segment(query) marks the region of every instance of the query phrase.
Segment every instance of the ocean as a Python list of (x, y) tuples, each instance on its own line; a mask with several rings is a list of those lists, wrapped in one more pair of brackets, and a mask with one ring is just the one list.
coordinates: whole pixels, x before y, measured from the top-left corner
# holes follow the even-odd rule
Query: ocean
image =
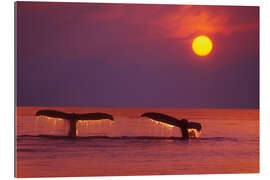
[[(161, 108), (88, 108), (66, 107), (16, 107), (16, 177), (35, 177), (102, 176), (143, 175), (155, 175), (208, 174), (245, 173), (259, 173), (259, 109), (199, 109)], [(42, 117), (36, 117), (35, 113), (42, 109), (53, 109), (65, 112), (83, 113), (102, 112), (113, 115), (114, 121), (105, 120), (93, 121), (79, 121), (77, 125), (77, 138), (70, 138), (65, 136), (69, 129), (69, 123), (62, 119)], [(181, 132), (179, 128), (160, 123), (147, 118), (139, 116), (146, 112), (157, 112), (164, 113), (179, 119), (185, 118), (190, 121), (202, 123), (202, 131), (196, 139), (181, 140)]]

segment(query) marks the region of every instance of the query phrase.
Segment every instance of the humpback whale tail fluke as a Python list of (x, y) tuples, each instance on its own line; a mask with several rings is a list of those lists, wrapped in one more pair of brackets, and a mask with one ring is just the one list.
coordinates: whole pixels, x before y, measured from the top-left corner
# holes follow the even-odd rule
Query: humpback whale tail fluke
[[(141, 117), (147, 117), (154, 120), (168, 124), (175, 126), (180, 128), (182, 132), (182, 135), (183, 139), (188, 139), (193, 135), (189, 133), (189, 130), (194, 129), (195, 129), (200, 132), (202, 127), (200, 123), (194, 122), (189, 122), (188, 120), (184, 119), (179, 120), (175, 118), (165, 114), (153, 112), (148, 112), (143, 114), (142, 113)], [(191, 130), (190, 132), (192, 132)]]
[(70, 113), (60, 112), (62, 111), (50, 110), (46, 109), (44, 110), (40, 110), (36, 112), (36, 116), (45, 116), (55, 118), (59, 118), (69, 120), (70, 124), (70, 129), (68, 135), (70, 137), (76, 137), (77, 135), (76, 133), (77, 127), (76, 125), (78, 120), (99, 120), (103, 119), (114, 120), (113, 116), (109, 114), (97, 112), (98, 113), (86, 113), (82, 114)]

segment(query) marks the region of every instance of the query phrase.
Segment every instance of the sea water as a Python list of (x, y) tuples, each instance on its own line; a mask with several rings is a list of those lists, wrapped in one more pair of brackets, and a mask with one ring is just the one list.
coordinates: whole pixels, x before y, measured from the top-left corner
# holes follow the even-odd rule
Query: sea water
[[(149, 108), (82, 108), (60, 107), (54, 108), (50, 107), (16, 107), (16, 177), (52, 177), (75, 176), (110, 176), (133, 175), (198, 174), (229, 173), (259, 173), (259, 109), (180, 109), (172, 108), (168, 109), (158, 108), (153, 109)], [(107, 120), (91, 121), (78, 121), (77, 126), (77, 138), (66, 138), (69, 128), (69, 123), (62, 119), (42, 117), (36, 117), (35, 113), (42, 109), (53, 109), (65, 112), (83, 113), (102, 112), (113, 115), (114, 121)], [(181, 132), (179, 128), (160, 123), (139, 116), (146, 112), (157, 112), (164, 113), (179, 119), (185, 118), (190, 121), (202, 123), (202, 130), (199, 138), (187, 140), (181, 140)]]

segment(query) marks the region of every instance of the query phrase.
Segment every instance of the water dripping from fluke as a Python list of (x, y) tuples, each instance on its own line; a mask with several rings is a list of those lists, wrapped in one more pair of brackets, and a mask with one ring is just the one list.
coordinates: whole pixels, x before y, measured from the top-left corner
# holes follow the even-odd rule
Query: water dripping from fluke
[[(64, 121), (66, 127), (66, 122), (70, 123), (69, 124), (69, 130), (67, 136), (72, 138), (77, 137), (83, 135), (83, 131), (90, 133), (94, 136), (97, 135), (104, 134), (104, 136), (110, 136), (102, 131), (109, 130), (114, 130), (113, 136), (119, 137), (123, 137), (124, 134), (117, 134), (116, 126), (119, 126), (119, 123), (113, 124), (110, 122), (115, 120), (114, 119), (113, 116), (105, 113), (86, 113), (82, 114), (72, 113), (67, 113), (54, 110), (41, 110), (36, 113), (36, 116), (41, 117), (43, 116), (53, 123), (53, 128), (58, 128), (58, 120)], [(152, 112), (148, 112), (141, 115), (140, 117), (146, 117), (151, 120), (147, 122), (150, 122), (148, 130), (149, 132), (147, 133), (148, 137), (162, 137), (168, 129), (171, 130), (177, 128), (181, 130), (183, 140), (200, 138), (201, 124), (196, 122), (191, 122), (185, 119), (179, 120), (173, 117), (164, 114)], [(140, 134), (141, 130), (139, 133), (133, 132), (133, 137), (147, 137), (146, 135)], [(159, 132), (156, 136), (151, 132)], [(121, 127), (125, 130), (128, 127), (126, 126)], [(103, 121), (107, 119), (111, 121)], [(141, 120), (139, 118), (135, 120)], [(99, 129), (99, 131), (96, 130)]]
[(165, 114), (153, 112), (149, 112), (141, 115), (141, 117), (147, 117), (155, 121), (162, 122), (160, 123), (165, 123), (169, 125), (175, 126), (180, 128), (182, 133), (182, 138), (184, 139), (197, 138), (199, 137), (199, 133), (197, 132), (201, 131), (201, 124), (196, 122), (190, 122), (186, 119), (182, 119), (180, 120), (171, 116)]
[(55, 110), (44, 109), (46, 110), (41, 110), (37, 111), (36, 116), (45, 116), (49, 118), (53, 118), (55, 121), (54, 125), (56, 125), (56, 120), (54, 119), (64, 119), (69, 121), (69, 129), (68, 136), (71, 137), (77, 137), (78, 135), (77, 122), (80, 121), (99, 120), (107, 119), (110, 120), (114, 120), (112, 115), (111, 115), (104, 113), (98, 113), (100, 112), (94, 113), (86, 113), (82, 114), (72, 113), (67, 113)]

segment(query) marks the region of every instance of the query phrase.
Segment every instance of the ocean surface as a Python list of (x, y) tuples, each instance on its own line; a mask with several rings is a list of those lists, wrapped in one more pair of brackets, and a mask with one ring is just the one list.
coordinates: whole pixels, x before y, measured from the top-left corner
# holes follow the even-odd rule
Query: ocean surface
[[(50, 107), (16, 107), (16, 177), (50, 177), (81, 176), (112, 176), (131, 175), (206, 174), (229, 173), (259, 173), (259, 110), (238, 109), (234, 110), (226, 109), (182, 109), (120, 108), (74, 108), (60, 107), (54, 108)], [(69, 123), (62, 119), (39, 117), (35, 117), (35, 113), (42, 109), (53, 109), (62, 111), (79, 113), (102, 112), (113, 115), (115, 121), (104, 120), (94, 121), (79, 121), (77, 125), (78, 138), (69, 138), (65, 136), (69, 129)], [(199, 138), (181, 141), (181, 133), (179, 128), (170, 126), (139, 116), (146, 112), (161, 112), (180, 119), (185, 118), (191, 121), (202, 123), (202, 130)]]

